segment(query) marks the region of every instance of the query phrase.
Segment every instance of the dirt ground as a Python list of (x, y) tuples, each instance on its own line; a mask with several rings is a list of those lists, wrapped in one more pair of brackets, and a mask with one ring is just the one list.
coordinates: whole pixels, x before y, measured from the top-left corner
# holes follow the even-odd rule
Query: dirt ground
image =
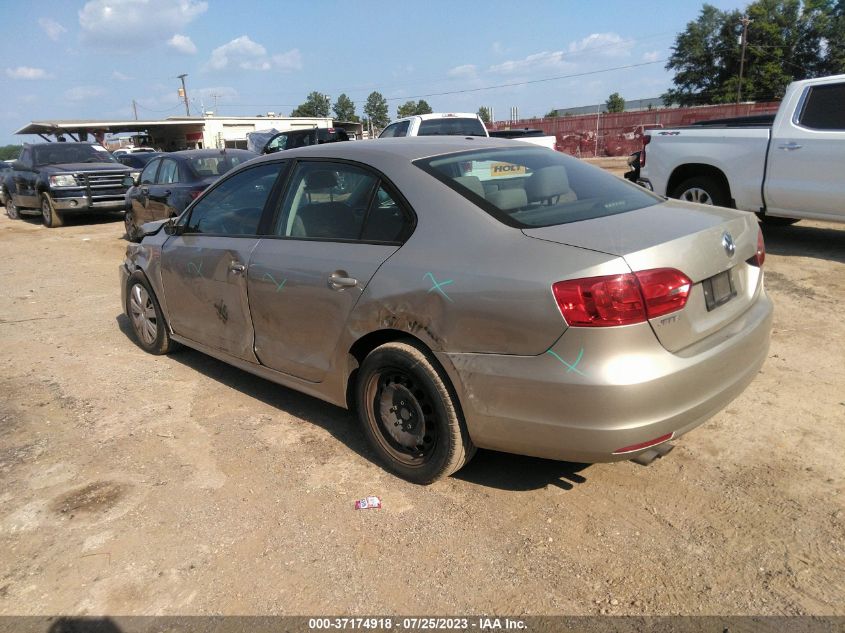
[[(673, 453), (645, 468), (630, 462), (590, 466), (533, 459), (483, 451), (459, 474), (432, 487), (418, 487), (391, 476), (375, 463), (355, 422), (348, 412), (256, 378), (189, 349), (164, 358), (147, 355), (132, 342), (120, 305), (117, 270), (126, 246), (121, 218), (81, 217), (60, 229), (44, 229), (37, 220), (11, 221), (2, 215), (0, 231), (0, 614), (601, 614), (845, 614), (845, 225), (808, 222), (767, 231), (766, 285), (777, 307), (770, 356), (754, 383), (724, 411), (682, 439)], [(385, 504), (381, 511), (354, 511), (354, 500), (378, 494)]]

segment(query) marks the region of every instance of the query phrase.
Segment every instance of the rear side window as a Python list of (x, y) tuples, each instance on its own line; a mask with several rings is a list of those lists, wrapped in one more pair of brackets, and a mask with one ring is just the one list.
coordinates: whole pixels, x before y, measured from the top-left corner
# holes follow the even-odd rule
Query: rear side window
[(430, 119), (422, 121), (417, 136), (455, 135), (466, 136), (486, 136), (486, 132), (482, 123), (477, 118), (446, 118), (442, 119)]
[(799, 118), (799, 123), (806, 127), (821, 130), (838, 130), (845, 131), (845, 91), (845, 83), (811, 87)]
[(406, 120), (392, 124), (386, 127), (378, 138), (401, 137), (406, 136), (409, 127), (410, 121)]
[(522, 228), (550, 226), (612, 215), (658, 204), (662, 199), (639, 187), (566, 155), (539, 147), (518, 149), (506, 148), (482, 151), (463, 152), (415, 161), (416, 165), (507, 225)]

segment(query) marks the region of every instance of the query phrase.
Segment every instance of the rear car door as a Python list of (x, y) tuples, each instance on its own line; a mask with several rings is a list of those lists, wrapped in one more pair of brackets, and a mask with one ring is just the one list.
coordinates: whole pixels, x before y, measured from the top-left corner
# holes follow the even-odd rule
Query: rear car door
[(789, 217), (791, 211), (798, 211), (811, 217), (845, 220), (845, 180), (842, 176), (845, 164), (845, 82), (831, 84), (806, 86), (797, 107), (795, 116), (774, 129), (769, 153), (764, 190), (767, 212)]
[(247, 296), (246, 270), (253, 250), (258, 242), (259, 227), (264, 210), (285, 163), (278, 161), (258, 165), (235, 173), (223, 179), (189, 210), (188, 215), (180, 219), (181, 234), (171, 236), (163, 246), (161, 257), (162, 280), (172, 328), (176, 334), (245, 360), (257, 362), (253, 351), (253, 331)]
[(248, 275), (249, 302), (255, 334), (255, 352), (260, 362), (270, 368), (314, 382), (321, 382), (330, 368), (349, 315), (377, 270), (401, 245), (413, 227), (413, 216), (390, 185), (378, 174), (364, 167), (347, 163), (314, 160), (298, 162), (294, 168), (274, 222), (272, 237), (264, 237), (253, 252)]

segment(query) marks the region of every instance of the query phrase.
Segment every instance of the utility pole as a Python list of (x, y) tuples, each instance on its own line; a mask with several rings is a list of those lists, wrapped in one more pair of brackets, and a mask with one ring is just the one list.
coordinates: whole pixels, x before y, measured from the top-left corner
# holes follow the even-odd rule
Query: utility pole
[(132, 103), (132, 105), (134, 114), (134, 118), (137, 122), (138, 119), (137, 108), (136, 102), (133, 98)]
[(186, 115), (190, 117), (189, 105), (187, 93), (185, 83), (185, 78), (188, 74), (182, 74), (176, 77), (181, 80), (182, 85), (181, 92), (180, 96), (183, 97), (186, 110)]
[(747, 15), (744, 15), (740, 21), (743, 27), (743, 30), (741, 38), (741, 62), (739, 74), (739, 79), (737, 91), (737, 105), (741, 102), (745, 58), (747, 43), (747, 38), (748, 26), (753, 20), (749, 19)]

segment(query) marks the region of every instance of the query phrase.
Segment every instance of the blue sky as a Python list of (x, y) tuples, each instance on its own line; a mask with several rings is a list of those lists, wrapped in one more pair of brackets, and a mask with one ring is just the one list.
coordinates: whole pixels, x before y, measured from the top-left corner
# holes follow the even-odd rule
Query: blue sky
[[(493, 108), (496, 119), (508, 118), (510, 106), (518, 106), (520, 117), (539, 116), (554, 108), (596, 104), (615, 91), (628, 99), (657, 96), (672, 83), (664, 65), (675, 36), (701, 11), (701, 1), (652, 2), (561, 0), (526, 2), (470, 2), (430, 0), (426, 2), (237, 1), (167, 0), (0, 1), (0, 21), (6, 34), (0, 45), (0, 145), (30, 140), (12, 133), (31, 120), (132, 118), (133, 98), (141, 120), (185, 114), (177, 95), (178, 75), (185, 72), (192, 113), (214, 109), (215, 96), (219, 115), (253, 115), (270, 111), (287, 114), (314, 89), (335, 98), (344, 91), (355, 103), (359, 116), (368, 93), (378, 89), (388, 100), (392, 119), (398, 105), (410, 98), (425, 98), (435, 111), (475, 111), (483, 105)], [(745, 2), (709, 0), (724, 10), (745, 6)], [(656, 63), (606, 72), (597, 71), (650, 62)], [(581, 76), (531, 83), (522, 83), (569, 75)], [(473, 91), (505, 84), (521, 84)]]

